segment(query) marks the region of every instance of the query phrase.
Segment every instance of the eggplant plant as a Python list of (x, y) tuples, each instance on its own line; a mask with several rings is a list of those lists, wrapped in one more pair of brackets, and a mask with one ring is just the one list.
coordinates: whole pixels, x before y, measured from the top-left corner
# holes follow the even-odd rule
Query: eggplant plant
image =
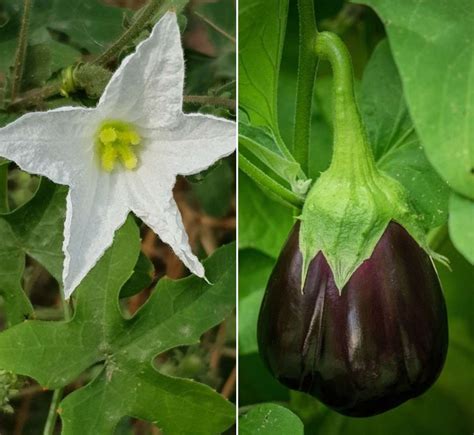
[[(367, 44), (364, 49), (374, 52), (367, 66), (358, 61), (357, 74), (363, 73), (362, 85), (355, 86), (351, 56), (339, 34), (347, 32), (348, 21), (377, 28), (382, 25), (366, 8), (350, 5), (340, 8), (337, 18), (320, 22), (327, 31), (317, 31), (313, 1), (298, 1), (297, 33), (290, 33), (296, 17), (291, 7), (285, 37), (287, 2), (280, 1), (270, 16), (267, 1), (255, 2), (266, 8), (268, 27), (273, 19), (274, 43), (264, 33), (261, 46), (251, 38), (251, 27), (242, 29), (240, 63), (240, 99), (239, 164), (242, 171), (240, 193), (252, 191), (254, 205), (262, 195), (254, 192), (260, 188), (267, 197), (258, 216), (266, 222), (259, 226), (262, 234), (245, 228), (256, 220), (251, 210), (240, 209), (241, 281), (240, 310), (250, 309), (239, 317), (246, 330), (239, 330), (242, 356), (241, 380), (246, 381), (245, 371), (259, 369), (264, 386), (256, 399), (241, 386), (241, 395), (248, 401), (288, 400), (288, 406), (303, 419), (307, 433), (324, 433), (327, 407), (345, 416), (389, 419), (394, 408), (400, 417), (421, 400), (441, 375), (448, 354), (448, 309), (439, 273), (448, 273), (449, 260), (437, 251), (447, 240), (448, 198), (458, 194), (449, 190), (446, 174), (433, 168), (429, 138), (418, 130), (418, 120), (410, 104), (422, 104), (405, 98), (403, 70), (384, 38), (384, 31), (370, 35), (374, 40), (350, 41), (352, 47)], [(449, 209), (449, 236), (468, 261), (472, 259), (465, 243), (456, 238), (457, 210)], [(274, 62), (268, 62), (266, 80), (257, 79), (251, 56), (259, 51)], [(298, 39), (298, 73), (291, 75), (287, 64), (293, 40)], [(286, 388), (313, 396), (318, 402), (279, 387), (264, 373), (268, 373)], [(254, 284), (248, 274), (258, 266), (263, 268)], [(397, 45), (397, 34), (387, 31), (391, 47)], [(262, 96), (265, 90), (273, 93), (256, 103), (257, 90)], [(376, 427), (362, 418), (358, 428)], [(325, 10), (326, 2), (316, 2), (316, 12)], [(294, 107), (288, 97), (292, 89), (296, 95)], [(294, 109), (294, 126), (286, 121)], [(318, 62), (322, 73), (314, 83)], [(252, 250), (253, 263), (244, 261)], [(382, 0), (373, 6), (387, 7)], [(439, 120), (433, 115), (433, 130)], [(294, 211), (284, 212), (287, 205)]]

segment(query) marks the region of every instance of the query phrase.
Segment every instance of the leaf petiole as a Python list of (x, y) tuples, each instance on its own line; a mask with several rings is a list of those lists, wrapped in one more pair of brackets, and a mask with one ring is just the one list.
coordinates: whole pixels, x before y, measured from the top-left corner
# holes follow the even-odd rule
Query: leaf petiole
[(304, 203), (304, 199), (283, 186), (265, 173), (257, 167), (241, 154), (239, 154), (239, 168), (242, 170), (259, 185), (262, 189), (280, 202), (287, 206), (293, 207), (299, 209), (301, 209)]

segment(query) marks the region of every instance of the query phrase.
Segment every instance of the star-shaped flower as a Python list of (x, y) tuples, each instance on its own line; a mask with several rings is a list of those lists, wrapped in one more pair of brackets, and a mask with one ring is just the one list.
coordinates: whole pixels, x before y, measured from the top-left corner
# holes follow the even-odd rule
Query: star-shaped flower
[(177, 176), (197, 173), (207, 168), (219, 159), (232, 153), (235, 148), (235, 123), (207, 115), (182, 113), (184, 73), (184, 62), (179, 29), (176, 15), (169, 11), (157, 24), (148, 39), (139, 44), (135, 52), (124, 60), (113, 76), (95, 109), (64, 107), (46, 112), (29, 113), (0, 130), (0, 155), (15, 162), (25, 171), (45, 176), (57, 183), (69, 186), (63, 248), (65, 255), (63, 274), (64, 291), (67, 298), (112, 243), (115, 231), (123, 224), (130, 210), (139, 217), (159, 235), (162, 240), (170, 245), (181, 260), (196, 275), (204, 278), (204, 268), (190, 248), (178, 208), (173, 198), (172, 190)]

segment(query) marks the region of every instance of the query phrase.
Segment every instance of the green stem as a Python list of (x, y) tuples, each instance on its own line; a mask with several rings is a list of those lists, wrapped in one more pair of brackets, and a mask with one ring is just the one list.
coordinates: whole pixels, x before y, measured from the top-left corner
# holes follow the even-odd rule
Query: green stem
[[(54, 391), (53, 396), (51, 401), (47, 419), (44, 426), (43, 435), (54, 435), (55, 431), (56, 424), (58, 416), (58, 408), (63, 396), (64, 388), (59, 388)], [(72, 316), (71, 309), (69, 303), (65, 300), (63, 291), (60, 289), (61, 300), (63, 308), (64, 315), (64, 319), (67, 321), (71, 320)]]
[(104, 53), (94, 60), (94, 64), (103, 66), (108, 64), (112, 60), (117, 57), (121, 50), (140, 34), (144, 28), (158, 12), (165, 2), (164, 0), (150, 0), (148, 4), (144, 7), (130, 27), (120, 36), (118, 40), (109, 47)]
[(299, 55), (297, 80), (296, 101), (295, 123), (293, 139), (293, 151), (295, 159), (300, 163), (303, 172), (308, 173), (308, 159), (311, 128), (311, 116), (314, 86), (317, 68), (317, 59), (314, 55), (314, 46), (318, 34), (315, 17), (313, 0), (298, 0), (299, 22)]
[(343, 41), (336, 35), (330, 32), (320, 32), (316, 40), (315, 49), (317, 55), (330, 62), (333, 72), (333, 79), (334, 147), (331, 167), (354, 171), (367, 176), (375, 170), (375, 162), (371, 148), (368, 143), (364, 127), (358, 110), (354, 90), (353, 70), (350, 55)]
[(43, 431), (43, 435), (54, 435), (58, 414), (58, 406), (62, 399), (63, 393), (63, 388), (55, 390), (53, 394), (47, 418)]
[(242, 170), (260, 186), (265, 191), (280, 199), (285, 204), (296, 208), (301, 209), (304, 203), (304, 199), (283, 186), (277, 182), (253, 164), (245, 157), (241, 154), (239, 154), (239, 168)]
[(11, 101), (15, 99), (21, 88), (21, 84), (23, 76), (25, 59), (26, 57), (28, 37), (28, 32), (31, 10), (32, 4), (32, 0), (24, 0), (23, 7), (23, 11), (19, 36), (15, 59), (11, 92)]
[(1, 164), (0, 167), (0, 213), (7, 213), (11, 210), (9, 208), (8, 195), (8, 164)]

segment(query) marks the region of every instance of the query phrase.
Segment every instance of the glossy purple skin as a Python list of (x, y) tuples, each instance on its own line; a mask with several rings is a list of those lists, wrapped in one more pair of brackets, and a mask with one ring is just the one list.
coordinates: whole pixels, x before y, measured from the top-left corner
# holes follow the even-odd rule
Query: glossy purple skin
[(339, 295), (330, 268), (321, 252), (311, 262), (303, 294), (300, 288), (302, 257), (298, 246), (299, 224), (295, 225), (271, 275), (260, 312), (258, 327), (258, 341), (261, 356), (269, 369), (278, 380), (290, 388), (309, 393), (331, 408), (344, 415), (364, 417), (381, 413), (423, 393), (434, 383), (441, 371), (446, 357), (448, 342), (448, 332), (446, 308), (438, 277), (429, 257), (400, 225), (391, 222), (378, 243), (371, 257), (360, 266)]

